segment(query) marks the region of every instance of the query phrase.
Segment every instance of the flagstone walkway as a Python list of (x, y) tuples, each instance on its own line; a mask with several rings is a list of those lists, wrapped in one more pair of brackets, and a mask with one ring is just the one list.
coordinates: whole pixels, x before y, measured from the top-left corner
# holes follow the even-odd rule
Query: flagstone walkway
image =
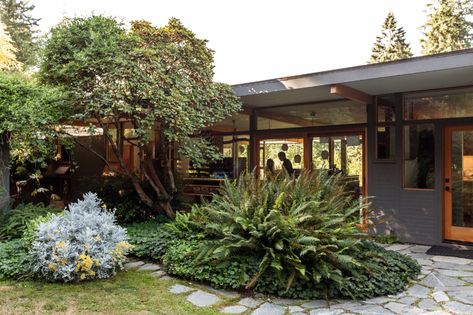
[[(473, 260), (459, 258), (439, 256), (432, 256), (425, 254), (429, 247), (409, 244), (396, 244), (387, 246), (387, 249), (407, 254), (416, 259), (422, 266), (421, 274), (417, 280), (407, 291), (391, 296), (379, 297), (364, 301), (339, 300), (327, 302), (323, 300), (311, 300), (307, 301), (276, 298), (269, 298), (258, 294), (253, 297), (242, 297), (239, 293), (215, 289), (196, 284), (186, 283), (186, 285), (174, 284), (168, 289), (171, 293), (185, 295), (188, 302), (199, 307), (221, 305), (223, 298), (232, 302), (226, 306), (219, 306), (220, 311), (225, 314), (278, 315), (308, 315), (377, 314), (428, 314), (432, 315), (453, 314), (473, 314)], [(171, 279), (158, 265), (135, 261), (126, 264), (125, 268), (151, 271), (153, 276), (164, 280)]]

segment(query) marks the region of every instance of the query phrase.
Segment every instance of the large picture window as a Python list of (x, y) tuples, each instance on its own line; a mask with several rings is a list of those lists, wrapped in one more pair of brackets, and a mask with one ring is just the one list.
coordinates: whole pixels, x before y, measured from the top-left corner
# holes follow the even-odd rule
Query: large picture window
[(416, 124), (414, 125), (408, 125), (404, 126), (404, 166), (404, 188), (413, 189), (434, 189), (435, 177), (435, 149), (434, 126), (431, 124)]
[(404, 100), (404, 120), (414, 120), (437, 119), (452, 118), (473, 117), (473, 90), (455, 90), (438, 92), (420, 93), (406, 96)]

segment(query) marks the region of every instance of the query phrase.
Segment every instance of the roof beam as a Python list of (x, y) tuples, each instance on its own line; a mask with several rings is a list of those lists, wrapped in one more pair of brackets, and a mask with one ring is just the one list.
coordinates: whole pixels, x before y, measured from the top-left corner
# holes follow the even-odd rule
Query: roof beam
[(331, 94), (335, 94), (359, 103), (368, 104), (373, 104), (373, 96), (370, 95), (364, 92), (357, 90), (345, 85), (341, 84), (332, 84), (330, 88), (330, 92)]

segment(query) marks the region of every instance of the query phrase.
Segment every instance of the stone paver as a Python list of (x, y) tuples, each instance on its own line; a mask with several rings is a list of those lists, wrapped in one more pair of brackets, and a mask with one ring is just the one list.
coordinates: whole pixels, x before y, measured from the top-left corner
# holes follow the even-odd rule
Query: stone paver
[(255, 315), (284, 315), (286, 310), (286, 307), (271, 303), (264, 303), (250, 314)]
[(249, 308), (255, 308), (262, 304), (264, 302), (260, 299), (257, 299), (249, 297), (245, 298), (244, 298), (239, 301), (238, 304), (245, 306)]
[(223, 312), (221, 313), (230, 314), (240, 314), (246, 311), (247, 309), (247, 307), (240, 305), (232, 305), (234, 306), (230, 306), (224, 307), (221, 311)]
[(155, 264), (150, 264), (148, 263), (143, 265), (138, 268), (139, 271), (156, 271), (161, 269), (161, 267), (160, 266)]
[(307, 302), (301, 305), (301, 307), (306, 308), (312, 309), (317, 308), (326, 308), (328, 305), (327, 301), (323, 300), (313, 300), (309, 302)]
[(322, 309), (317, 309), (310, 311), (309, 315), (338, 315), (344, 313), (344, 310), (340, 309), (326, 308), (320, 308)]
[(289, 305), (288, 310), (290, 314), (299, 312), (303, 312), (305, 310), (302, 307), (298, 306), (290, 306)]
[(157, 278), (162, 278), (160, 277), (166, 276), (166, 272), (162, 271), (163, 270), (160, 270), (156, 271), (150, 274), (153, 276)]
[(446, 302), (450, 300), (446, 293), (442, 291), (437, 291), (433, 293), (432, 296), (435, 301), (439, 303), (442, 302)]
[[(372, 315), (376, 314), (385, 315), (397, 314), (404, 315), (415, 315), (419, 314), (434, 315), (461, 314), (473, 314), (473, 260), (452, 257), (432, 256), (425, 254), (429, 247), (406, 244), (393, 244), (395, 245), (383, 246), (390, 250), (394, 250), (408, 254), (422, 265), (422, 273), (407, 290), (393, 295), (377, 297), (363, 301), (341, 300), (333, 300), (328, 302), (324, 300), (312, 300), (306, 301), (281, 298), (270, 298), (261, 294), (255, 294), (250, 297), (241, 298), (238, 302), (222, 307), (221, 312), (225, 314), (282, 315), (286, 314), (295, 315), (344, 315), (355, 314)], [(188, 301), (197, 306), (204, 307), (213, 305), (220, 301), (219, 296), (228, 298), (234, 301), (241, 296), (238, 292), (213, 289), (202, 285), (188, 286), (178, 284), (171, 287), (169, 291), (176, 294), (186, 293)], [(161, 279), (169, 278), (164, 271), (154, 264), (145, 264), (139, 260), (125, 265), (129, 269), (150, 270), (154, 271), (151, 275)]]
[(175, 285), (174, 285), (168, 290), (172, 293), (177, 294), (186, 293), (196, 290), (190, 287), (178, 284)]
[(133, 261), (135, 262), (131, 262), (124, 264), (124, 269), (127, 270), (131, 270), (136, 269), (145, 264), (144, 262), (140, 261)]
[(218, 302), (220, 299), (219, 297), (213, 294), (203, 291), (199, 290), (197, 291), (192, 293), (187, 297), (187, 301), (191, 302), (194, 305), (200, 307), (207, 307), (212, 305)]
[(444, 306), (446, 310), (454, 314), (469, 314), (469, 315), (473, 314), (473, 306), (454, 301), (449, 301), (451, 302), (446, 302)]

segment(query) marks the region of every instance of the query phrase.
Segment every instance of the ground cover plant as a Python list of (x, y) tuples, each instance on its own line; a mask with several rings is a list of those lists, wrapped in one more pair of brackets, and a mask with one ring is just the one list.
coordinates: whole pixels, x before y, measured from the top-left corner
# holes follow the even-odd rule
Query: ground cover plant
[(27, 227), (27, 224), (32, 220), (50, 213), (57, 213), (62, 212), (62, 209), (58, 209), (41, 204), (34, 204), (30, 203), (28, 204), (21, 204), (13, 209), (4, 209), (3, 214), (0, 219), (0, 239), (11, 239), (20, 238)]
[(180, 240), (171, 245), (163, 258), (163, 262), (169, 273), (186, 278), (209, 282), (215, 286), (252, 289), (259, 292), (297, 298), (368, 298), (376, 295), (393, 294), (403, 289), (420, 271), (419, 265), (409, 257), (397, 253), (389, 252), (369, 241), (367, 236), (358, 228), (360, 213), (366, 206), (366, 200), (362, 203), (348, 191), (342, 175), (331, 176), (326, 173), (307, 172), (296, 178), (287, 176), (258, 180), (251, 173), (241, 177), (238, 182), (226, 181), (220, 193), (210, 201), (193, 207), (189, 214), (179, 214), (171, 228), (200, 236), (193, 240)]

